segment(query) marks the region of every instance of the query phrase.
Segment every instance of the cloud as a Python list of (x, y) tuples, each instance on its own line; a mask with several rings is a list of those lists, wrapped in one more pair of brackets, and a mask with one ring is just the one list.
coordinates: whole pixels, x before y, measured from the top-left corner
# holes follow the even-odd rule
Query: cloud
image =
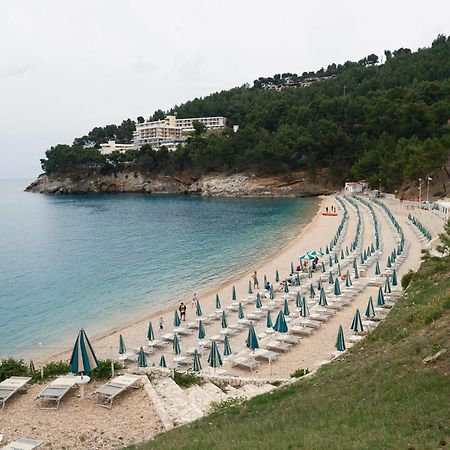
[(37, 58), (28, 58), (26, 59), (17, 59), (6, 64), (6, 67), (0, 72), (3, 77), (14, 77), (23, 76), (27, 72), (42, 62)]
[(147, 57), (143, 55), (138, 55), (135, 59), (131, 64), (130, 66), (132, 70), (138, 73), (143, 74), (155, 73), (157, 70), (157, 66), (155, 62)]

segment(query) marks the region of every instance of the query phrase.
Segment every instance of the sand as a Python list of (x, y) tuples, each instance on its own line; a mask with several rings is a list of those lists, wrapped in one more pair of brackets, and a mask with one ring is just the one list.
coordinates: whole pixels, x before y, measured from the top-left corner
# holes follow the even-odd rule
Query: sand
[[(0, 413), (0, 431), (10, 438), (27, 437), (43, 438), (47, 443), (47, 448), (115, 448), (128, 443), (147, 438), (161, 430), (157, 415), (142, 389), (124, 394), (111, 411), (96, 408), (93, 401), (76, 399), (74, 395), (65, 400), (58, 412), (40, 411), (33, 401), (41, 386), (32, 386), (27, 395), (19, 395), (7, 405), (3, 414)], [(350, 327), (356, 308), (365, 311), (369, 295), (376, 296), (377, 288), (369, 287), (352, 300), (351, 305), (340, 311), (311, 336), (304, 339), (270, 365), (264, 363), (251, 375), (257, 377), (286, 378), (298, 368), (313, 369), (320, 360), (327, 359), (334, 350), (339, 325), (343, 326), (346, 338), (352, 334)], [(307, 251), (325, 247), (334, 235), (342, 217), (342, 211), (335, 217), (326, 217), (321, 214), (325, 206), (338, 205), (332, 197), (323, 197), (319, 210), (313, 219), (291, 243), (277, 252), (273, 258), (254, 262), (254, 268), (257, 272), (261, 287), (265, 273), (274, 284), (275, 271), (279, 270), (281, 279), (289, 275), (291, 261), (295, 264), (299, 256)], [(172, 332), (173, 313), (178, 304), (167, 311), (151, 315), (140, 322), (134, 323), (95, 340), (93, 344), (100, 358), (112, 357), (117, 358), (119, 334), (123, 334), (130, 356), (133, 348), (148, 347), (146, 338), (148, 321), (152, 320), (156, 336), (159, 337), (158, 325), (159, 317), (163, 317), (165, 325), (164, 333)], [(248, 283), (252, 275), (252, 271), (227, 282), (215, 290), (199, 291), (198, 297), (205, 316), (215, 310), (215, 294), (219, 293), (223, 308), (231, 304), (232, 285), (236, 287), (238, 299), (247, 297)], [(400, 278), (407, 270), (419, 268), (421, 257), (421, 246), (417, 236), (407, 223), (407, 216), (410, 211), (396, 199), (384, 201), (400, 222), (409, 246), (409, 255), (398, 272)], [(395, 235), (386, 217), (379, 208), (374, 208), (379, 220), (383, 247), (380, 264), (384, 268), (388, 255), (395, 246)], [(442, 229), (444, 222), (431, 212), (422, 210), (414, 213), (435, 237)], [(367, 208), (358, 203), (364, 223), (363, 248), (374, 241), (371, 219)], [(355, 212), (349, 207), (349, 222), (343, 244), (343, 248), (353, 240), (357, 224)], [(245, 348), (246, 330), (230, 338), (232, 350), (236, 352)], [(173, 356), (170, 343), (163, 352), (157, 350), (148, 359), (149, 365), (157, 364), (162, 352), (170, 364)], [(195, 330), (190, 336), (181, 338), (181, 349), (185, 351), (197, 345), (198, 338)], [(187, 322), (195, 320), (195, 311), (191, 306), (192, 292), (187, 292), (183, 300), (187, 306)], [(205, 326), (207, 338), (220, 333), (220, 320)], [(223, 365), (230, 374), (248, 376), (250, 372), (230, 367), (231, 363), (227, 362)], [(257, 334), (265, 332), (265, 318), (256, 325)], [(237, 323), (237, 313), (228, 313), (229, 323)], [(252, 303), (245, 308), (246, 314), (256, 309)], [(207, 351), (202, 356), (203, 367), (207, 366)], [(56, 359), (68, 358), (69, 352), (57, 355)], [(93, 390), (96, 384), (90, 383), (86, 390)], [(373, 276), (373, 266), (366, 276)], [(273, 321), (278, 310), (272, 313)], [(243, 261), (243, 265), (248, 266), (249, 261)]]

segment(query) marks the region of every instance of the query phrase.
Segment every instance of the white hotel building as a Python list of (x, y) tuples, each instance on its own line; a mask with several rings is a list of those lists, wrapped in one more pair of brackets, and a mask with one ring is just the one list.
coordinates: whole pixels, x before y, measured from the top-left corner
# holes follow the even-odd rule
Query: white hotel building
[(139, 148), (143, 145), (150, 144), (154, 149), (158, 149), (164, 146), (171, 150), (175, 150), (178, 144), (184, 143), (189, 135), (194, 132), (193, 122), (200, 122), (210, 131), (222, 130), (225, 126), (227, 120), (223, 117), (176, 118), (175, 116), (166, 116), (165, 119), (157, 121), (148, 121), (136, 124), (136, 129), (134, 133), (134, 144), (135, 148)]

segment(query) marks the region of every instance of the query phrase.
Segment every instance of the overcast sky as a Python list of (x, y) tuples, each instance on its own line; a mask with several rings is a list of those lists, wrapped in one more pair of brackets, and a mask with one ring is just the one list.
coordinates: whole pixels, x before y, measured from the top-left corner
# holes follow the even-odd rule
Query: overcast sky
[(149, 0), (78, 0), (74, 2), (42, 0), (16, 0), (2, 3), (0, 10), (0, 178), (32, 178), (41, 172), (39, 160), (50, 146), (59, 143), (71, 143), (74, 137), (83, 135), (95, 126), (119, 122), (125, 118), (147, 117), (157, 108), (165, 109), (198, 96), (252, 82), (255, 78), (281, 72), (302, 72), (349, 60), (357, 60), (373, 52), (382, 56), (384, 49), (427, 47), (438, 33), (450, 34), (450, 0), (380, 0), (373, 2), (358, 0), (284, 1), (246, 0), (174, 0), (165, 2)]

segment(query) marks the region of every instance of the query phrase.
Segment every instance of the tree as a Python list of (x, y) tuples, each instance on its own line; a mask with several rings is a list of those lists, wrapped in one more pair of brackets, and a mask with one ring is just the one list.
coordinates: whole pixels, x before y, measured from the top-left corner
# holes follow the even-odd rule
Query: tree
[(450, 219), (449, 219), (444, 226), (444, 232), (438, 235), (441, 242), (436, 248), (438, 252), (442, 254), (442, 256), (447, 257), (445, 256), (450, 256)]
[(145, 121), (144, 117), (140, 116), (137, 117), (137, 122), (140, 124), (145, 122)]

